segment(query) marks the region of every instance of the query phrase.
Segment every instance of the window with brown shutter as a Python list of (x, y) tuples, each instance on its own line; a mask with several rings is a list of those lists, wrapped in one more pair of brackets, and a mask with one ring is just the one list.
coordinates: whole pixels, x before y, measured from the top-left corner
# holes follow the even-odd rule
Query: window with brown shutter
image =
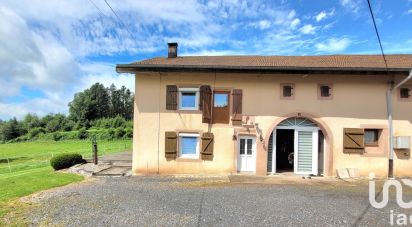
[(379, 145), (379, 141), (380, 129), (364, 129), (364, 142), (365, 146), (377, 146)]
[(233, 98), (232, 117), (232, 124), (235, 125), (241, 125), (242, 123), (242, 90), (240, 89), (234, 89), (232, 94)]
[(211, 123), (212, 117), (212, 105), (211, 107), (212, 101), (212, 94), (211, 87), (208, 85), (202, 85), (200, 88), (200, 96), (199, 107), (201, 111), (202, 109), (202, 122), (205, 123)]
[(170, 160), (171, 159), (175, 159), (177, 156), (177, 133), (173, 131), (166, 131), (165, 134), (165, 155), (166, 159)]
[(344, 128), (343, 133), (343, 149), (344, 153), (363, 153), (364, 151), (364, 129), (358, 128)]
[(214, 137), (213, 133), (204, 133), (203, 132), (201, 140), (202, 138), (201, 154), (202, 160), (213, 160), (213, 153), (214, 141)]
[(169, 110), (177, 110), (177, 105), (178, 89), (176, 85), (167, 85), (166, 90), (166, 109)]
[(230, 92), (228, 91), (214, 91), (213, 98), (212, 122), (215, 123), (229, 123), (230, 114), (229, 99)]

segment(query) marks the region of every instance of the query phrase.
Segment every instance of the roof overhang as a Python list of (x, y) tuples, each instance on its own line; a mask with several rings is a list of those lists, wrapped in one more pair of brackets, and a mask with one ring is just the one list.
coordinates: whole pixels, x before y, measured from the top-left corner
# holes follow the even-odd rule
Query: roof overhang
[(207, 72), (230, 73), (241, 73), (282, 74), (309, 74), (307, 73), (316, 74), (386, 74), (389, 72), (392, 74), (408, 74), (410, 69), (404, 68), (390, 68), (387, 70), (384, 68), (362, 68), (356, 67), (352, 68), (348, 67), (280, 67), (254, 66), (221, 66), (199, 65), (162, 65), (158, 64), (154, 65), (146, 64), (116, 64), (116, 72), (121, 73), (155, 72)]

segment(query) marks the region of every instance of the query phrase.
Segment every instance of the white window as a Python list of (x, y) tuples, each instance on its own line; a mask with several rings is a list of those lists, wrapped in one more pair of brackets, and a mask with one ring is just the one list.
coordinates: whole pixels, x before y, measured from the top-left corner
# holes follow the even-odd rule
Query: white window
[(198, 110), (199, 98), (199, 89), (197, 88), (179, 88), (179, 109), (182, 110)]
[(199, 134), (193, 133), (179, 133), (179, 156), (183, 158), (193, 158), (195, 159), (199, 157)]

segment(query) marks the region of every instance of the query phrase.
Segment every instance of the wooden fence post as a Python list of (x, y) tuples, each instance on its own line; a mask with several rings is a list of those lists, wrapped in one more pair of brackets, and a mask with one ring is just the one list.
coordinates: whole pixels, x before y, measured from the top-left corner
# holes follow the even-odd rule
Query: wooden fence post
[(93, 157), (93, 162), (96, 166), (98, 163), (98, 150), (96, 138), (94, 137), (92, 141), (92, 145)]
[(11, 168), (9, 158), (7, 158), (9, 171), (11, 174)]

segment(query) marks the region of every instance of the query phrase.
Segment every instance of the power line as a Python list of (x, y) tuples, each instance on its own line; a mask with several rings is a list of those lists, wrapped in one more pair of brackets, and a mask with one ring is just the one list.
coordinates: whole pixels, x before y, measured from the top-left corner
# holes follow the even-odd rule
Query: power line
[(106, 16), (100, 9), (93, 1), (94, 0), (89, 0), (90, 3), (98, 10), (101, 15), (105, 17)]
[(383, 59), (384, 59), (384, 61), (387, 73), (389, 73), (387, 62), (382, 45), (380, 37), (375, 20), (375, 18), (371, 7), (370, 0), (367, 0), (369, 8), (370, 13), (373, 21), (375, 31), (377, 36), (381, 51)]
[(133, 34), (128, 28), (118, 15), (107, 1), (108, 0), (104, 0), (105, 2), (112, 12), (116, 17), (118, 20), (122, 25), (128, 32), (132, 38), (134, 38)]

